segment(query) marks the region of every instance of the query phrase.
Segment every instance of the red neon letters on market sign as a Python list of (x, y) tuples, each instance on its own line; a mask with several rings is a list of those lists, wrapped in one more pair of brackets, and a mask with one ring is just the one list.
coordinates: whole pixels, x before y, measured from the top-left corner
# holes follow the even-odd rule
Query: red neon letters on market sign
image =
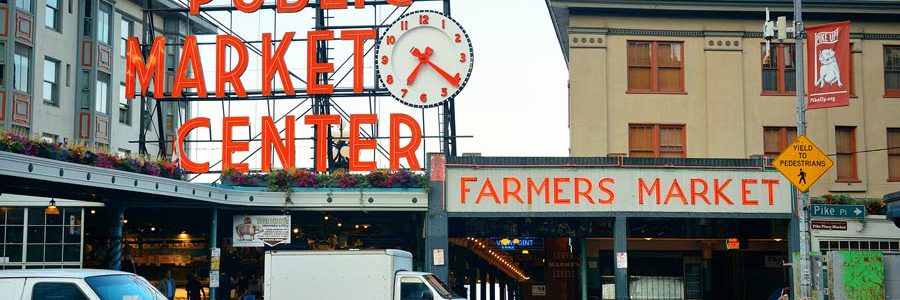
[[(419, 125), (415, 119), (405, 114), (390, 114), (390, 146), (389, 157), (391, 170), (399, 170), (401, 158), (405, 158), (411, 170), (421, 170), (416, 154), (422, 139), (422, 133)], [(295, 165), (295, 116), (289, 115), (285, 117), (285, 132), (283, 137), (279, 134), (279, 130), (270, 116), (262, 116), (262, 157), (260, 169), (269, 172), (273, 160), (272, 153), (273, 147), (284, 169), (293, 169)], [(360, 139), (360, 126), (377, 123), (377, 115), (372, 114), (350, 115), (351, 132), (350, 141), (350, 171), (374, 171), (378, 167), (374, 161), (360, 161), (360, 150), (375, 149), (378, 144), (374, 139)], [(248, 163), (235, 163), (232, 158), (235, 152), (245, 152), (249, 150), (249, 141), (233, 141), (233, 132), (236, 127), (250, 126), (249, 117), (242, 116), (238, 117), (225, 117), (222, 122), (222, 161), (223, 169), (233, 168), (246, 173), (249, 169)], [(340, 124), (340, 115), (308, 115), (304, 117), (304, 124), (316, 126), (316, 170), (321, 173), (327, 170), (327, 137), (330, 126)], [(201, 127), (210, 128), (210, 118), (199, 117), (186, 121), (178, 130), (175, 144), (183, 168), (190, 173), (205, 173), (209, 171), (209, 162), (197, 163), (187, 157), (184, 150), (185, 139), (192, 130)], [(401, 145), (400, 134), (401, 125), (406, 126), (411, 133), (407, 145)]]

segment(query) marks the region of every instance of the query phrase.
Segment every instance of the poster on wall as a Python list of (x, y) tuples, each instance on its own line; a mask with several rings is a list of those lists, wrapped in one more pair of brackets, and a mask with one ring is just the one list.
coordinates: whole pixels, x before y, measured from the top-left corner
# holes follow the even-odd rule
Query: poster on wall
[(280, 244), (289, 244), (291, 241), (291, 219), (289, 215), (246, 215), (242, 216), (233, 216), (233, 247), (253, 247), (274, 246)]
[(849, 38), (850, 22), (848, 21), (807, 27), (807, 37), (808, 74), (807, 82), (808, 90), (807, 109), (814, 109), (849, 106), (851, 79), (851, 52)]

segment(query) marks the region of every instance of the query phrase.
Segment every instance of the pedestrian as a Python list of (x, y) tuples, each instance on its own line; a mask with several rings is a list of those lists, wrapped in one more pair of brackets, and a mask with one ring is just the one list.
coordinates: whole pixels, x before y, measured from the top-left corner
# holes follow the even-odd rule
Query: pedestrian
[(255, 292), (250, 289), (246, 289), (240, 296), (239, 299), (242, 300), (257, 300)]
[(231, 279), (229, 275), (223, 271), (220, 275), (220, 281), (219, 288), (217, 292), (217, 296), (218, 300), (231, 300), (230, 296), (232, 288), (232, 284)]
[(788, 287), (785, 283), (784, 287), (776, 290), (766, 299), (771, 300), (790, 300), (790, 295), (789, 297), (790, 292), (789, 285)]
[(156, 287), (168, 300), (173, 300), (175, 296), (176, 285), (172, 276), (171, 270), (166, 270), (165, 277), (161, 279)]
[(187, 286), (186, 284), (187, 298), (189, 300), (203, 300), (206, 296), (201, 283), (197, 279), (193, 273), (189, 273), (187, 276)]

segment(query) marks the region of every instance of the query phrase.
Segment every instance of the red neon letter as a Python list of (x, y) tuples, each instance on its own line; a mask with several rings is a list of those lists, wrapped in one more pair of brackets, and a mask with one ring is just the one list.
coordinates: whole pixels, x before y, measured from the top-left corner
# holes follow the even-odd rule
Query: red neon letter
[(734, 203), (727, 196), (724, 192), (724, 189), (731, 183), (732, 179), (728, 179), (723, 182), (720, 187), (718, 179), (714, 179), (714, 203), (718, 206), (720, 198), (729, 205), (733, 205)]
[(249, 117), (225, 117), (223, 120), (223, 127), (222, 158), (223, 170), (233, 168), (241, 172), (248, 172), (249, 168), (247, 163), (240, 163), (236, 164), (232, 163), (232, 154), (237, 151), (248, 151), (249, 147), (249, 142), (236, 142), (232, 141), (232, 127), (239, 126), (249, 126)]
[(554, 204), (569, 204), (572, 200), (568, 198), (561, 198), (560, 195), (562, 191), (562, 188), (560, 187), (560, 183), (568, 183), (570, 180), (570, 178), (555, 178), (553, 179), (554, 193)]
[(346, 9), (348, 5), (346, 4), (348, 4), (346, 0), (320, 0), (320, 8), (323, 9)]
[(365, 6), (365, 0), (355, 0), (354, 3), (354, 7), (357, 9), (364, 8)]
[(296, 94), (290, 78), (288, 69), (284, 61), (285, 54), (294, 36), (294, 32), (285, 32), (281, 42), (276, 49), (274, 54), (272, 54), (271, 33), (263, 33), (263, 50), (261, 67), (262, 69), (262, 96), (270, 96), (272, 92), (272, 81), (276, 72), (279, 74), (284, 90), (285, 94), (291, 96)]
[[(395, 170), (399, 169), (401, 157), (405, 157), (409, 164), (410, 169), (416, 171), (421, 170), (416, 156), (416, 152), (421, 142), (422, 136), (421, 128), (415, 119), (405, 114), (391, 114), (390, 119), (390, 169)], [(404, 124), (411, 131), (410, 141), (405, 147), (400, 147), (400, 124)]]
[(374, 150), (377, 146), (376, 140), (370, 139), (360, 139), (360, 126), (363, 124), (373, 124), (377, 123), (377, 115), (373, 114), (355, 114), (350, 116), (350, 130), (349, 145), (350, 149), (349, 166), (349, 171), (375, 171), (377, 166), (375, 161), (360, 161), (360, 150), (370, 149)]
[(276, 13), (291, 13), (298, 12), (305, 8), (308, 4), (308, 0), (299, 0), (293, 3), (287, 3), (287, 0), (276, 0)]
[(244, 2), (241, 0), (233, 0), (233, 3), (236, 8), (241, 11), (247, 13), (252, 13), (256, 11), (260, 8), (264, 1), (265, 0), (254, 0), (249, 3)]
[[(197, 45), (196, 36), (188, 35), (185, 40), (180, 61), (175, 76), (172, 95), (173, 99), (182, 97), (182, 90), (185, 88), (196, 88), (198, 98), (206, 98), (207, 94), (205, 82)], [(194, 78), (187, 78), (187, 69), (189, 63), (190, 64)]]
[[(508, 177), (503, 179), (503, 199), (504, 204), (509, 204), (509, 197), (511, 196), (516, 199), (519, 203), (524, 203), (522, 199), (519, 194), (521, 187), (521, 182), (516, 178)], [(514, 189), (510, 190), (510, 183), (514, 183)]]
[(763, 179), (762, 182), (763, 184), (767, 185), (768, 189), (768, 202), (770, 206), (774, 205), (774, 186), (772, 185), (780, 184), (780, 181), (776, 179)]
[(615, 199), (615, 193), (610, 189), (604, 185), (605, 183), (614, 184), (615, 180), (612, 178), (605, 178), (601, 180), (600, 179), (599, 186), (600, 190), (606, 193), (610, 197), (606, 200), (601, 199), (603, 198), (598, 197), (597, 200), (598, 204), (600, 204), (609, 205), (613, 203)]
[(308, 31), (307, 46), (308, 53), (307, 56), (307, 80), (308, 84), (307, 93), (311, 95), (320, 94), (333, 94), (333, 84), (319, 84), (316, 79), (320, 73), (329, 73), (334, 71), (334, 67), (332, 63), (319, 62), (317, 54), (317, 49), (318, 41), (325, 41), (334, 39), (334, 32), (328, 30), (324, 31)]
[(206, 4), (211, 2), (213, 0), (189, 0), (189, 14), (192, 15), (198, 15), (199, 13), (199, 6)]
[[(701, 197), (707, 205), (712, 205), (705, 194), (708, 190), (708, 186), (705, 180), (701, 179), (693, 178), (690, 182), (691, 204), (693, 205), (697, 203), (696, 199)], [(702, 189), (698, 189), (696, 183), (699, 183)]]
[(364, 70), (364, 53), (363, 49), (365, 40), (376, 38), (377, 32), (374, 30), (346, 30), (341, 32), (341, 39), (346, 40), (354, 40), (354, 46), (353, 51), (354, 59), (354, 70), (353, 76), (354, 80), (353, 89), (354, 93), (359, 93), (363, 92)]
[(483, 197), (492, 197), (494, 200), (495, 204), (500, 204), (500, 201), (494, 188), (489, 178), (486, 178), (483, 186), (476, 200), (476, 204), (480, 203)]
[(307, 115), (304, 120), (306, 124), (315, 126), (316, 134), (316, 172), (323, 172), (327, 171), (327, 138), (329, 129), (329, 125), (336, 124), (340, 124), (340, 116), (336, 115)]
[(656, 203), (660, 205), (660, 182), (659, 178), (655, 179), (653, 183), (650, 188), (647, 187), (643, 179), (639, 178), (638, 180), (639, 204), (644, 204), (644, 193), (645, 191), (649, 197), (655, 190), (656, 198)]
[(684, 194), (683, 190), (677, 180), (678, 179), (674, 179), (672, 185), (671, 183), (670, 188), (664, 201), (664, 204), (668, 204), (671, 197), (677, 197), (681, 199), (682, 204), (686, 205), (689, 203), (688, 202)]
[(163, 90), (164, 70), (164, 57), (165, 37), (161, 36), (156, 36), (154, 40), (151, 50), (145, 64), (140, 47), (139, 40), (135, 37), (129, 37), (127, 45), (126, 80), (126, 99), (133, 99), (135, 95), (134, 89), (135, 83), (135, 76), (137, 76), (140, 83), (140, 88), (141, 95), (145, 95), (150, 83), (151, 79), (156, 79), (154, 86), (153, 96), (157, 98), (164, 98)]
[(387, 0), (388, 3), (397, 6), (409, 6), (412, 4), (413, 0)]
[[(575, 197), (574, 199), (576, 204), (580, 203), (580, 198), (585, 197), (591, 204), (595, 203), (593, 199), (590, 195), (592, 188), (592, 184), (590, 180), (586, 178), (575, 178), (574, 185)], [(580, 187), (584, 184), (587, 188), (586, 190), (582, 190)]]
[(183, 169), (191, 173), (207, 173), (209, 170), (209, 162), (200, 163), (196, 163), (190, 160), (185, 153), (184, 148), (184, 141), (190, 131), (198, 127), (210, 127), (210, 118), (198, 117), (187, 121), (179, 127), (177, 134), (177, 139), (174, 146), (179, 155), (179, 161)]
[(758, 184), (758, 180), (752, 179), (743, 179), (742, 181), (741, 179), (742, 197), (742, 204), (745, 205), (751, 205), (755, 206), (759, 204), (757, 200), (748, 198), (752, 192), (748, 189), (748, 185), (754, 184)]
[(526, 182), (527, 186), (528, 197), (527, 195), (528, 204), (532, 204), (532, 194), (541, 195), (539, 194), (544, 193), (544, 198), (545, 196), (544, 202), (549, 204), (549, 179), (547, 178), (543, 179), (543, 180), (539, 186), (535, 185), (535, 183), (532, 178), (528, 178)]
[[(216, 68), (216, 80), (215, 93), (217, 98), (221, 98), (225, 97), (225, 83), (229, 81), (237, 96), (242, 97), (247, 97), (245, 89), (240, 78), (245, 71), (248, 65), (248, 56), (246, 48), (242, 42), (236, 37), (229, 35), (218, 35), (216, 38), (216, 55), (217, 59)], [(233, 48), (237, 55), (237, 65), (231, 70), (225, 72), (226, 62), (224, 59), (226, 51), (226, 46)]]
[(466, 185), (466, 183), (471, 182), (475, 182), (477, 181), (477, 177), (461, 177), (460, 179), (461, 197), (460, 195), (461, 204), (466, 204), (467, 194), (470, 190)]
[(285, 139), (282, 140), (271, 116), (262, 116), (262, 164), (261, 168), (263, 172), (270, 171), (272, 163), (272, 148), (274, 148), (282, 165), (283, 169), (288, 170), (294, 169), (295, 165), (295, 117), (288, 114), (285, 118)]

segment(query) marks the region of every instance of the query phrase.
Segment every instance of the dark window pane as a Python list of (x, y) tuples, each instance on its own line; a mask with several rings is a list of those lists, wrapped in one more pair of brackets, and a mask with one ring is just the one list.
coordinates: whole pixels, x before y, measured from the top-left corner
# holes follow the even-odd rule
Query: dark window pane
[(900, 89), (900, 72), (894, 71), (889, 71), (885, 73), (885, 77), (886, 89), (888, 89), (895, 90)]
[(63, 217), (62, 213), (57, 215), (46, 215), (46, 224), (49, 225), (62, 225), (63, 223)]
[(796, 90), (796, 82), (795, 71), (793, 70), (786, 70), (785, 73), (785, 82), (784, 84), (786, 93), (787, 92), (795, 92)]
[(23, 226), (6, 226), (6, 243), (22, 243), (23, 239)]
[(45, 246), (45, 252), (44, 261), (49, 262), (58, 262), (62, 261), (62, 245), (49, 245)]
[(5, 224), (6, 220), (6, 214), (9, 209), (10, 208), (4, 207), (0, 207), (0, 225)]
[(840, 247), (838, 247), (842, 250), (848, 250), (849, 248), (849, 242), (845, 241), (841, 241), (840, 243)]
[(64, 222), (66, 225), (71, 224), (81, 225), (81, 209), (79, 208), (64, 208), (63, 211), (64, 218)]
[(860, 245), (858, 241), (851, 241), (849, 244), (849, 248), (853, 250), (857, 250), (860, 249)]
[(62, 243), (62, 235), (63, 227), (59, 226), (49, 226), (47, 227), (46, 228), (46, 238), (45, 242), (48, 243)]
[(45, 216), (43, 213), (43, 209), (39, 208), (30, 208), (28, 211), (28, 224), (31, 225), (43, 225), (45, 221)]
[(888, 250), (890, 249), (889, 242), (880, 242), (880, 249), (884, 250)]
[(74, 226), (66, 226), (64, 227), (63, 228), (63, 235), (64, 243), (80, 243), (81, 241), (81, 236), (80, 227), (78, 226), (72, 227)]
[(27, 250), (27, 255), (26, 262), (42, 262), (44, 258), (44, 246), (39, 244), (35, 245), (29, 244)]
[(29, 226), (28, 229), (28, 243), (43, 243), (44, 241), (44, 227), (42, 226)]
[(6, 212), (7, 212), (6, 216), (7, 220), (6, 219), (6, 224), (11, 225), (22, 225), (24, 221), (24, 208), (6, 208)]
[(767, 69), (763, 71), (763, 90), (766, 91), (777, 92), (778, 88), (777, 78), (778, 70), (776, 69)]
[(64, 245), (63, 250), (64, 250), (63, 257), (63, 261), (70, 262), (76, 262), (80, 260), (81, 254), (81, 246), (79, 245)]
[(13, 245), (7, 244), (5, 247), (5, 256), (8, 257), (10, 262), (21, 262), (22, 260), (22, 250), (23, 250), (21, 245)]

